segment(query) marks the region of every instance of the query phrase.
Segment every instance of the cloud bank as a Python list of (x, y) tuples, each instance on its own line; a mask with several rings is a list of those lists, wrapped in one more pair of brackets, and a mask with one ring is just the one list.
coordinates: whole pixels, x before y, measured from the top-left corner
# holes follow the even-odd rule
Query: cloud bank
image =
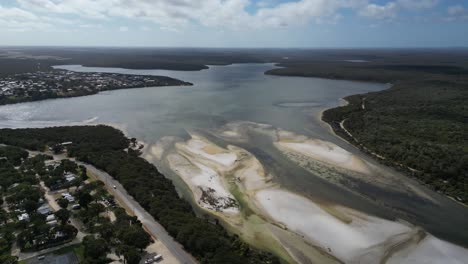
[(17, 6), (13, 7), (0, 6), (0, 26), (6, 27), (12, 30), (41, 29), (51, 29), (53, 25), (66, 23), (70, 16), (84, 20), (83, 24), (89, 25), (92, 20), (97, 24), (114, 19), (126, 19), (153, 23), (161, 28), (178, 30), (183, 29), (191, 25), (195, 25), (226, 30), (251, 30), (269, 28), (278, 28), (316, 23), (335, 23), (341, 19), (343, 11), (369, 19), (395, 19), (400, 12), (407, 11), (415, 12), (433, 8), (438, 4), (439, 0), (396, 0), (378, 4), (368, 0), (292, 0), (288, 2), (239, 0), (107, 0), (103, 1), (89, 0), (17, 0)]

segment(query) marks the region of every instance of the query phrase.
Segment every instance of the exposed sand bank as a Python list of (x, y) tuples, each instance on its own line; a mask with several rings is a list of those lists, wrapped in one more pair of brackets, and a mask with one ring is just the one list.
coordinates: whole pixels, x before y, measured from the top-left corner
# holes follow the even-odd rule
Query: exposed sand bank
[(233, 122), (227, 124), (215, 132), (216, 135), (227, 140), (244, 143), (249, 142), (252, 133), (260, 134), (270, 138), (273, 145), (289, 159), (310, 172), (335, 184), (346, 188), (353, 191), (354, 181), (365, 182), (393, 192), (402, 193), (417, 196), (428, 201), (435, 202), (435, 200), (419, 187), (404, 177), (396, 177), (393, 173), (380, 169), (375, 165), (331, 142), (313, 138), (311, 138), (265, 124), (261, 124), (250, 122)]
[[(184, 181), (189, 188), (198, 206), (218, 217), (233, 231), (249, 242), (263, 249), (275, 252), (288, 262), (307, 263), (376, 263), (380, 262), (399, 263), (423, 263), (428, 259), (421, 255), (431, 249), (439, 260), (450, 255), (456, 263), (468, 257), (468, 250), (439, 240), (422, 230), (409, 224), (383, 219), (337, 205), (320, 203), (301, 195), (288, 191), (275, 182), (255, 156), (243, 149), (232, 145), (223, 148), (211, 142), (199, 134), (191, 133), (191, 139), (184, 141), (180, 139), (168, 138), (149, 148), (149, 155), (159, 159)], [(331, 143), (312, 139), (286, 131), (275, 129), (271, 126), (251, 123), (228, 124), (229, 129), (217, 131), (220, 138), (229, 138), (231, 142), (248, 142), (250, 129), (270, 137), (273, 143), (281, 151), (293, 153), (328, 166), (330, 170), (334, 169), (350, 171), (356, 174), (371, 176), (373, 168), (369, 164), (343, 149)]]
[(285, 140), (280, 140), (274, 144), (281, 150), (285, 152), (290, 151), (296, 152), (311, 158), (325, 163), (332, 166), (337, 166), (349, 170), (361, 173), (370, 173), (370, 170), (365, 162), (349, 152), (335, 145), (328, 142), (316, 139), (311, 139), (300, 142), (297, 142)]
[(351, 220), (350, 222), (345, 222), (329, 213), (317, 204), (299, 195), (280, 189), (268, 189), (257, 192), (256, 197), (256, 202), (263, 212), (274, 220), (281, 223), (290, 230), (302, 236), (304, 239), (328, 252), (343, 261), (348, 262), (352, 260), (366, 250), (380, 244), (394, 236), (406, 232), (410, 232), (412, 228), (400, 223), (377, 218), (348, 209), (334, 208)]
[[(236, 154), (225, 151), (201, 137), (195, 134), (191, 134), (192, 138), (186, 142), (177, 142), (173, 144), (176, 151), (167, 155), (166, 160), (171, 170), (181, 177), (191, 190), (197, 202), (202, 208), (218, 212), (234, 214), (239, 212), (239, 208), (238, 203), (232, 194), (228, 191), (228, 185), (223, 177), (221, 177), (220, 172), (226, 170), (226, 168), (232, 165), (237, 158)], [(166, 139), (165, 142), (157, 144), (151, 148), (158, 158), (162, 157), (163, 148), (171, 145), (170, 142), (176, 139)]]

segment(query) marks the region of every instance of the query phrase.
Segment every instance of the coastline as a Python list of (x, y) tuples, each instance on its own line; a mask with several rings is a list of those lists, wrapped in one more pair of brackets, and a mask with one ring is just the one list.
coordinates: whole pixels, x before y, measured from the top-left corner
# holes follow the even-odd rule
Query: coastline
[[(335, 135), (339, 137), (336, 138), (340, 138), (346, 141), (345, 139), (337, 135), (333, 129), (334, 128), (330, 128), (332, 132)], [(328, 109), (325, 109), (320, 112), (320, 119), (322, 119), (322, 118), (323, 112), (327, 110)], [(347, 142), (349, 145), (358, 148), (355, 145), (348, 141)], [(122, 130), (122, 128), (115, 124), (112, 126), (119, 128), (117, 129)], [(127, 131), (123, 131), (124, 134), (128, 136)], [(328, 127), (332, 127), (326, 122), (325, 122), (322, 120), (324, 124), (325, 123), (327, 123)], [(346, 101), (344, 102), (349, 102), (344, 99), (342, 99)], [(145, 148), (147, 146), (149, 146), (145, 144)], [(332, 109), (331, 107), (330, 109)]]
[[(334, 110), (344, 106), (349, 106), (350, 102), (347, 98), (354, 96), (360, 96), (363, 94), (355, 94), (339, 99), (346, 102), (346, 104), (324, 109), (319, 112), (316, 116), (323, 124), (326, 124), (332, 134), (336, 137), (342, 140), (370, 157), (375, 161), (385, 166), (389, 166), (394, 169), (403, 173), (407, 177), (428, 188), (435, 192), (436, 192), (464, 207), (468, 208), (468, 203), (463, 202), (459, 201), (453, 197), (446, 193), (437, 192), (432, 185), (426, 183), (417, 177), (411, 175), (411, 173), (417, 171), (417, 170), (391, 160), (385, 157), (374, 152), (366, 147), (361, 143), (346, 129), (345, 124), (346, 118), (341, 120), (338, 127), (336, 124), (337, 121), (326, 121), (324, 118), (324, 113), (330, 110)], [(382, 161), (390, 161), (390, 164), (387, 162)], [(391, 89), (393, 86), (386, 89)]]
[[(269, 172), (253, 154), (242, 148), (233, 145), (221, 146), (200, 135), (191, 134), (192, 138), (187, 140), (181, 139), (177, 142), (165, 145), (163, 150), (154, 148), (153, 157), (163, 164), (168, 164), (169, 170), (178, 175), (191, 191), (194, 205), (220, 220), (227, 229), (243, 238), (251, 244), (284, 257), (285, 251), (296, 263), (306, 263), (311, 260), (322, 263), (352, 262), (372, 263), (372, 260), (390, 258), (396, 262), (405, 258), (404, 252), (422, 257), (421, 247), (427, 244), (440, 243), (458, 252), (457, 258), (464, 255), (464, 248), (442, 241), (416, 226), (397, 220), (388, 220), (335, 204), (325, 204), (291, 191), (275, 182)], [(245, 129), (255, 129), (267, 137), (274, 137), (278, 135), (289, 138), (297, 137), (305, 141), (305, 136), (297, 136), (290, 132), (284, 131), (279, 132), (269, 131), (272, 126), (247, 122), (230, 124), (215, 132), (220, 138), (225, 137), (232, 141), (244, 142), (249, 140), (245, 137), (249, 132)], [(223, 203), (223, 199), (217, 199), (225, 195), (232, 195), (239, 205), (239, 210), (233, 211), (205, 206), (206, 202), (199, 193), (193, 192), (200, 186), (217, 190), (211, 201)], [(342, 151), (332, 149), (332, 153), (322, 155), (314, 152), (317, 162), (326, 162), (342, 160)], [(353, 246), (343, 242), (351, 236), (362, 244)], [(211, 174), (199, 173), (200, 168), (210, 167)], [(184, 162), (173, 162), (174, 154), (184, 158)], [(390, 251), (398, 255), (395, 259), (384, 254)], [(316, 144), (319, 148), (324, 143), (312, 141), (306, 144)], [(434, 258), (443, 258), (443, 254), (434, 253)], [(219, 182), (223, 182), (224, 190), (219, 188)], [(193, 178), (205, 177), (204, 182)], [(195, 144), (193, 140), (200, 140), (204, 142)], [(226, 155), (236, 156), (226, 160)], [(403, 246), (394, 249), (399, 244)], [(307, 256), (300, 253), (307, 252)], [(290, 143), (291, 139), (285, 139)]]
[[(115, 84), (111, 86), (104, 86), (98, 82), (92, 83), (92, 84), (84, 82), (81, 86), (76, 85), (72, 88), (68, 88), (66, 92), (58, 92), (48, 89), (40, 90), (39, 94), (34, 96), (30, 95), (19, 97), (15, 94), (8, 96), (2, 93), (1, 98), (0, 106), (5, 105), (10, 105), (22, 103), (33, 102), (56, 99), (61, 99), (78, 97), (95, 95), (107, 91), (156, 87), (179, 86), (193, 86), (193, 83), (188, 82), (166, 76), (142, 75), (137, 76), (144, 79), (140, 80), (141, 83), (132, 83), (129, 85), (125, 83), (120, 83), (121, 87)], [(45, 74), (60, 73), (60, 77), (66, 76), (71, 73), (77, 73), (71, 70), (56, 68), (62, 65), (52, 66), (52, 70), (44, 72)], [(113, 75), (122, 78), (134, 77), (130, 74), (117, 74)], [(16, 75), (5, 77), (6, 79), (10, 78), (11, 79), (15, 77), (20, 79), (25, 77)], [(51, 77), (49, 76), (42, 76), (42, 81), (46, 80), (47, 82)], [(18, 88), (6, 88), (15, 92)], [(59, 85), (63, 85), (58, 81), (56, 81)], [(34, 76), (34, 78), (38, 79), (39, 77)], [(66, 71), (66, 75), (62, 73)], [(29, 86), (35, 85), (34, 83)], [(40, 72), (36, 72), (37, 75)], [(57, 78), (58, 77), (54, 76), (52, 77)], [(1, 77), (0, 81), (3, 81)], [(33, 93), (30, 90), (29, 93)], [(116, 81), (121, 81), (120, 79)]]

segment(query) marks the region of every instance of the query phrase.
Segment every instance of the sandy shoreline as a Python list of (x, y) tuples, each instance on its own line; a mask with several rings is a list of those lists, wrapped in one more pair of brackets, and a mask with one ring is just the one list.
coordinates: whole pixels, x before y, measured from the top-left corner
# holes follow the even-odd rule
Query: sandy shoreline
[[(255, 156), (243, 149), (232, 145), (222, 148), (200, 135), (192, 133), (192, 138), (186, 141), (171, 139), (162, 140), (154, 150), (154, 156), (164, 163), (187, 184), (198, 206), (223, 220), (233, 232), (237, 233), (247, 241), (259, 247), (276, 253), (289, 262), (305, 263), (309, 262), (330, 263), (342, 262), (351, 263), (374, 263), (380, 259), (396, 262), (416, 258), (416, 264), (428, 247), (435, 247), (433, 257), (441, 259), (448, 257), (445, 253), (449, 250), (456, 252), (455, 261), (468, 257), (468, 250), (437, 239), (419, 228), (403, 222), (386, 220), (338, 205), (325, 205), (298, 194), (288, 191), (273, 181), (273, 177), (266, 172), (263, 166)], [(248, 129), (253, 129), (271, 138), (274, 144), (279, 150), (296, 153), (329, 166), (333, 166), (360, 174), (371, 174), (372, 166), (345, 150), (329, 142), (312, 139), (283, 130), (275, 129), (269, 125), (237, 122), (215, 132), (222, 138), (228, 138), (232, 141), (248, 142)], [(210, 199), (203, 199), (203, 187), (214, 190), (210, 195)], [(232, 199), (237, 203), (228, 203)]]

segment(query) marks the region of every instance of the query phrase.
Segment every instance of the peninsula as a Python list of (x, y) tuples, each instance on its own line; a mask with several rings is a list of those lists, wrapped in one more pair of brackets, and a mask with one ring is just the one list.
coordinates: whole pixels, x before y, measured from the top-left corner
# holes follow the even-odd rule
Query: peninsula
[(77, 72), (62, 70), (51, 70), (49, 71), (40, 71), (24, 73), (20, 73), (0, 78), (0, 105), (56, 98), (61, 98), (82, 96), (95, 94), (103, 91), (146, 87), (175, 86), (193, 85), (190, 83), (171, 78), (162, 76), (140, 75), (136, 75), (109, 73), (97, 73)]

